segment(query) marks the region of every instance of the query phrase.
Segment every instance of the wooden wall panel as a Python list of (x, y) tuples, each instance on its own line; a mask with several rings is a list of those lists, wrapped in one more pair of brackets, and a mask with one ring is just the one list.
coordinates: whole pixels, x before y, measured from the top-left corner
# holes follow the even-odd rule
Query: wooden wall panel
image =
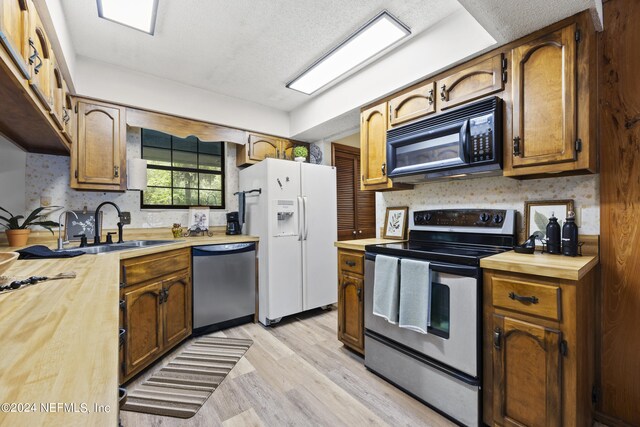
[(605, 29), (600, 43), (601, 61), (599, 77), (600, 103), (601, 190), (601, 245), (602, 297), (601, 376), (602, 396), (601, 409), (605, 414), (640, 427), (640, 79), (637, 74), (640, 69), (640, 30), (637, 24), (640, 20), (640, 3), (636, 0), (612, 0), (604, 3)]

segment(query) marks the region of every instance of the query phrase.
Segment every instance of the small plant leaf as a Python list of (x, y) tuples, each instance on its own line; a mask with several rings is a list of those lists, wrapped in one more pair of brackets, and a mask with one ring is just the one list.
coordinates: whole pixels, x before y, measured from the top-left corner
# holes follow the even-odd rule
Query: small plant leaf
[(58, 227), (59, 223), (52, 221), (36, 221), (38, 222), (33, 222), (29, 225), (35, 225), (40, 226), (48, 230), (53, 234), (54, 234), (52, 227)]
[(4, 211), (5, 212), (11, 216), (15, 216), (12, 213), (5, 209), (1, 207), (0, 206), (0, 210)]

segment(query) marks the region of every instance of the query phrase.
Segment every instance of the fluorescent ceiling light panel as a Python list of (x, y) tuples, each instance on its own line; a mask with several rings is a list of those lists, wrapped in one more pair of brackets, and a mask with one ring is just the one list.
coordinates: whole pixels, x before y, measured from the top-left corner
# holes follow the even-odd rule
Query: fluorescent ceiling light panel
[(99, 17), (148, 33), (153, 35), (155, 28), (158, 0), (97, 0), (98, 13)]
[(309, 95), (366, 62), (386, 49), (411, 34), (410, 29), (387, 12), (383, 11), (367, 23), (347, 39), (317, 61), (309, 68), (285, 86)]

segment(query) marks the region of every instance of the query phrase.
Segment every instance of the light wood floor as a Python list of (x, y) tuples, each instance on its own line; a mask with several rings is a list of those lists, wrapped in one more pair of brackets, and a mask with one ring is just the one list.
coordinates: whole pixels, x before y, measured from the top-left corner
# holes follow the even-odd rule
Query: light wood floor
[(337, 325), (337, 310), (328, 311), (319, 310), (285, 319), (277, 326), (266, 328), (259, 324), (247, 324), (216, 333), (221, 336), (252, 339), (254, 344), (195, 416), (188, 420), (128, 412), (120, 413), (124, 427), (171, 426), (333, 426), (450, 426), (454, 424), (365, 369), (362, 357), (345, 349), (336, 337)]

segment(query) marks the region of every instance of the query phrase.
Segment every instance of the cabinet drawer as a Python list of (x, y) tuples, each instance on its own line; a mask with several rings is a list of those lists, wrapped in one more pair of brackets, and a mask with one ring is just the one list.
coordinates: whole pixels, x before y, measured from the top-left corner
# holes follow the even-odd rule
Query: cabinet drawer
[(350, 253), (340, 252), (339, 257), (339, 270), (351, 272), (359, 274), (364, 274), (364, 268), (363, 270), (364, 260), (364, 255), (357, 253)]
[(556, 320), (561, 320), (561, 292), (559, 286), (554, 286), (544, 285), (537, 283), (498, 277), (492, 278), (492, 302), (494, 306), (524, 313)]
[(125, 260), (121, 262), (121, 281), (127, 286), (139, 283), (186, 269), (190, 267), (190, 249), (179, 249)]

